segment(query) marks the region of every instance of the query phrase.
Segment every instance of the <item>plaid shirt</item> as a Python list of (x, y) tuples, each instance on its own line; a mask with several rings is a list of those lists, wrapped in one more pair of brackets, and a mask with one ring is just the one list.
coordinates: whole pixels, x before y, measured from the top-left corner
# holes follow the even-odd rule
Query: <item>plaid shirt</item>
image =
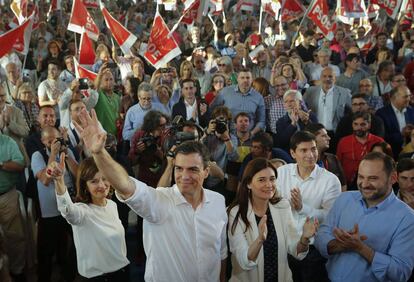
[(271, 133), (276, 133), (276, 124), (277, 120), (286, 114), (286, 110), (284, 108), (283, 97), (281, 97), (274, 95), (269, 95), (264, 98), (266, 114), (266, 124), (267, 130), (273, 132)]

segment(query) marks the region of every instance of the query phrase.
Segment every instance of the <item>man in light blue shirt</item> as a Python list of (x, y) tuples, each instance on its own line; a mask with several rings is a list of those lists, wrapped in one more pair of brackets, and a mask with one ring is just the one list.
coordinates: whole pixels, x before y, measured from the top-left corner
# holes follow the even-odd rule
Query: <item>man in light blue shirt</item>
[(239, 72), (237, 80), (239, 85), (234, 86), (234, 85), (223, 88), (215, 99), (211, 106), (211, 110), (218, 106), (223, 105), (229, 108), (233, 116), (235, 116), (241, 112), (245, 112), (249, 114), (251, 122), (250, 125), (251, 136), (261, 130), (265, 130), (266, 126), (265, 121), (265, 106), (263, 97), (252, 87), (252, 72), (248, 69), (243, 69)]
[(404, 203), (395, 196), (392, 189), (392, 185), (396, 180), (396, 174), (393, 161), (390, 157), (378, 152), (374, 152), (366, 155), (360, 163), (357, 182), (360, 191), (345, 192), (336, 200), (325, 221), (321, 226), (316, 237), (315, 245), (323, 256), (328, 257), (327, 269), (329, 277), (332, 282), (341, 281), (367, 282), (374, 281), (407, 281), (414, 266), (414, 212)]
[(128, 109), (127, 113), (126, 113), (124, 125), (122, 133), (123, 139), (126, 140), (131, 141), (134, 134), (137, 129), (141, 128), (143, 123), (144, 117), (149, 111), (154, 110), (164, 111), (163, 107), (158, 103), (152, 103), (153, 95), (153, 87), (148, 83), (144, 82), (139, 85), (138, 92), (138, 98), (139, 102), (135, 105)]

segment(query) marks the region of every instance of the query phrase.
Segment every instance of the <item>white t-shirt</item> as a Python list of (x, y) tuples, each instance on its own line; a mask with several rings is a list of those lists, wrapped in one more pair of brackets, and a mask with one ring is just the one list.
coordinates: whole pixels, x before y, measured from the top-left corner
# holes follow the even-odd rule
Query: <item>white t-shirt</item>
[(72, 225), (74, 241), (76, 249), (78, 270), (81, 275), (87, 278), (95, 277), (107, 273), (114, 272), (128, 265), (129, 261), (126, 256), (126, 246), (124, 230), (118, 215), (116, 203), (108, 199), (105, 207), (92, 204), (78, 203), (72, 203), (71, 198), (66, 190), (66, 193), (60, 196), (56, 194), (57, 204), (59, 210), (63, 217)]

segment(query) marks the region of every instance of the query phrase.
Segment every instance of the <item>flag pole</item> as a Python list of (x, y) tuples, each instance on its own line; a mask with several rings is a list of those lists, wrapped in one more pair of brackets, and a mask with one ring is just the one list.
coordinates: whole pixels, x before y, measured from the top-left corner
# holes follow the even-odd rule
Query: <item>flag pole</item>
[(305, 13), (298, 27), (298, 31), (295, 33), (292, 39), (291, 46), (291, 50), (294, 46), (295, 48), (295, 42), (300, 33), (300, 29), (302, 26), (309, 13), (314, 4), (315, 0), (312, 0)]
[(75, 55), (78, 54), (78, 50), (77, 39), (76, 32), (72, 32), (74, 33), (75, 48)]
[(262, 17), (263, 13), (263, 9), (262, 2), (260, 4), (260, 10), (259, 21), (259, 25), (258, 29), (259, 28), (258, 33), (260, 36), (261, 32), (262, 21), (263, 15)]

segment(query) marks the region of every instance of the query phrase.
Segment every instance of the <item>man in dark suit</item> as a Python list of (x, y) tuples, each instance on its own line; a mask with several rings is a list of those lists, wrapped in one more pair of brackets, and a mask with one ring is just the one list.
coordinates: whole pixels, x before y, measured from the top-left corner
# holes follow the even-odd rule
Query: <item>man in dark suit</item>
[(399, 86), (391, 91), (391, 103), (388, 105), (378, 110), (376, 113), (377, 116), (381, 117), (384, 123), (385, 133), (385, 141), (389, 143), (393, 150), (394, 157), (397, 158), (402, 148), (403, 142), (402, 129), (408, 124), (414, 124), (414, 110), (409, 104), (411, 93), (407, 86)]
[(181, 94), (182, 98), (173, 106), (172, 111), (172, 118), (179, 115), (183, 117), (186, 120), (191, 120), (198, 124), (202, 127), (207, 127), (209, 120), (207, 108), (207, 103), (203, 101), (196, 98), (196, 90), (197, 92), (195, 81), (192, 79), (185, 79), (181, 81)]
[(296, 90), (289, 90), (283, 95), (284, 107), (287, 113), (277, 121), (276, 125), (277, 131), (276, 138), (274, 138), (274, 146), (282, 149), (289, 152), (290, 146), (290, 140), (294, 133), (298, 131), (303, 130), (306, 125), (317, 122), (316, 116), (311, 112), (307, 110), (302, 100), (302, 96), (300, 92)]

